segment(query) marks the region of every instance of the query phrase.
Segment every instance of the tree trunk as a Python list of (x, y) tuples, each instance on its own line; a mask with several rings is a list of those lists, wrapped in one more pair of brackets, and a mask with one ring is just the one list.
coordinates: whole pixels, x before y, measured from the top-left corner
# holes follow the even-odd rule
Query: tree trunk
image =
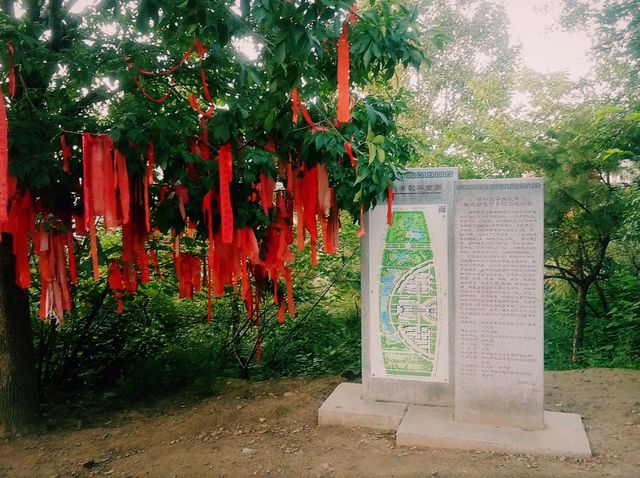
[(586, 320), (587, 295), (589, 284), (581, 281), (577, 286), (577, 302), (575, 320), (575, 325), (573, 339), (571, 362), (576, 363), (578, 359), (578, 352), (582, 349), (584, 342), (584, 332)]
[(27, 290), (20, 289), (15, 283), (15, 258), (12, 252), (12, 236), (3, 233), (0, 245), (0, 437), (10, 438), (43, 430), (40, 414), (32, 337), (32, 331)]

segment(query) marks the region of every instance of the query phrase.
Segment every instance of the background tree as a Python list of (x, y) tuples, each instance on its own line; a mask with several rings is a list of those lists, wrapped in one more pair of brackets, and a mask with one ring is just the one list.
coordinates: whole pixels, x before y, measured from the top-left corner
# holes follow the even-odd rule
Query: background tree
[(546, 266), (550, 273), (545, 277), (566, 280), (576, 292), (576, 305), (571, 360), (577, 363), (578, 354), (583, 347), (587, 314), (588, 295), (591, 287), (596, 287), (601, 308), (600, 313), (606, 316), (609, 312), (609, 306), (601, 285), (609, 260), (609, 248), (614, 241), (621, 238), (621, 231), (629, 205), (627, 189), (633, 185), (618, 180), (621, 162), (636, 157), (640, 149), (640, 131), (636, 122), (619, 109), (602, 109), (595, 111), (586, 107), (577, 111), (557, 127), (548, 131), (544, 139), (532, 146), (534, 167), (542, 173), (547, 180), (545, 221), (546, 231)]

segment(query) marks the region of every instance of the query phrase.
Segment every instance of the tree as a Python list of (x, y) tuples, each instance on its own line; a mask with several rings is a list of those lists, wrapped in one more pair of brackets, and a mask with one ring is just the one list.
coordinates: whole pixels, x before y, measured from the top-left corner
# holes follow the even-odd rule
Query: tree
[(608, 101), (618, 100), (628, 105), (640, 101), (640, 97), (638, 93), (640, 65), (640, 0), (606, 0), (602, 2), (590, 2), (583, 0), (565, 0), (564, 24), (570, 28), (584, 28), (587, 24), (595, 33), (593, 52), (597, 67), (595, 80), (599, 83), (599, 95), (603, 92)]
[[(513, 96), (522, 86), (518, 48), (510, 45), (509, 20), (503, 7), (483, 0), (456, 2), (442, 0), (433, 2), (423, 2), (420, 19), (425, 27), (436, 28), (444, 47), (433, 52), (433, 64), (410, 77), (413, 93), (410, 112), (403, 117), (404, 123), (423, 143), (420, 160), (423, 164), (459, 166), (462, 176), (482, 177), (512, 174), (515, 165), (512, 159), (518, 144), (523, 144), (522, 136), (528, 132), (525, 122), (511, 114)], [(505, 149), (507, 141), (513, 148)]]
[[(9, 151), (8, 176), (0, 167), (0, 191), (8, 194), (8, 212), (0, 194), (3, 240), (0, 246), (3, 270), (0, 294), (0, 431), (9, 436), (38, 429), (30, 349), (32, 333), (21, 325), (29, 316), (24, 288), (30, 282), (27, 233), (31, 236), (41, 282), (41, 318), (61, 321), (70, 305), (68, 281), (73, 281), (76, 251), (80, 260), (76, 267), (92, 270), (97, 281), (106, 279), (117, 299), (147, 280), (155, 246), (171, 247), (183, 297), (195, 293), (203, 281), (212, 297), (239, 281), (250, 321), (259, 321), (258, 305), (263, 291), (272, 288), (283, 318), (287, 302), (292, 314), (289, 246), (294, 238), (293, 215), (297, 214), (297, 246), (302, 247), (308, 232), (314, 264), (318, 221), (322, 224), (324, 250), (334, 250), (341, 208), (358, 219), (363, 211), (381, 199), (411, 151), (393, 122), (400, 110), (392, 98), (368, 97), (362, 92), (367, 85), (387, 82), (401, 65), (419, 67), (424, 58), (415, 12), (403, 6), (378, 1), (356, 12), (350, 2), (330, 0), (290, 2), (271, 0), (233, 2), (193, 0), (124, 2), (104, 0), (80, 13), (74, 13), (75, 2), (53, 0), (47, 3), (3, 1), (0, 29), (7, 112)], [(106, 256), (95, 229), (97, 219), (104, 229), (122, 229), (122, 250)], [(167, 241), (156, 230), (178, 239)]]
[(532, 165), (547, 178), (545, 219), (546, 235), (546, 266), (549, 271), (546, 278), (566, 280), (576, 292), (576, 303), (571, 360), (576, 363), (584, 343), (588, 306), (587, 298), (592, 285), (597, 288), (604, 315), (608, 313), (608, 305), (598, 281), (602, 279), (609, 259), (608, 252), (611, 245), (622, 234), (630, 198), (627, 189), (635, 187), (614, 177), (620, 173), (624, 160), (634, 159), (640, 151), (640, 129), (636, 118), (621, 108), (603, 108), (596, 110), (582, 106), (558, 125), (548, 131), (545, 138), (533, 145)]

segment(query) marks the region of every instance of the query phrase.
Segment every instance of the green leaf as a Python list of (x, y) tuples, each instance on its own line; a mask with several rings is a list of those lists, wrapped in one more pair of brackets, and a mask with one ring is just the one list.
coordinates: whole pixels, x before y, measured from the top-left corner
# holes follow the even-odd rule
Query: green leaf
[(368, 145), (369, 153), (369, 164), (370, 164), (375, 160), (376, 156), (376, 147), (373, 143), (369, 142), (366, 144)]
[(381, 135), (377, 135), (371, 139), (371, 142), (377, 145), (381, 145), (384, 142), (385, 138), (385, 137)]

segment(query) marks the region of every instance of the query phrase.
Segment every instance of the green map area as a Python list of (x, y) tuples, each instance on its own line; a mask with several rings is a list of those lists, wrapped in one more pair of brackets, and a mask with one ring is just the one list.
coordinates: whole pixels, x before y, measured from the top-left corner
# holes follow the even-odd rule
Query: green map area
[(383, 361), (385, 372), (390, 375), (400, 375), (430, 377), (434, 375), (437, 367), (438, 325), (440, 316), (437, 295), (436, 273), (429, 232), (424, 213), (420, 211), (393, 211), (393, 225), (387, 231), (382, 253), (382, 261), (380, 281), (380, 336)]

